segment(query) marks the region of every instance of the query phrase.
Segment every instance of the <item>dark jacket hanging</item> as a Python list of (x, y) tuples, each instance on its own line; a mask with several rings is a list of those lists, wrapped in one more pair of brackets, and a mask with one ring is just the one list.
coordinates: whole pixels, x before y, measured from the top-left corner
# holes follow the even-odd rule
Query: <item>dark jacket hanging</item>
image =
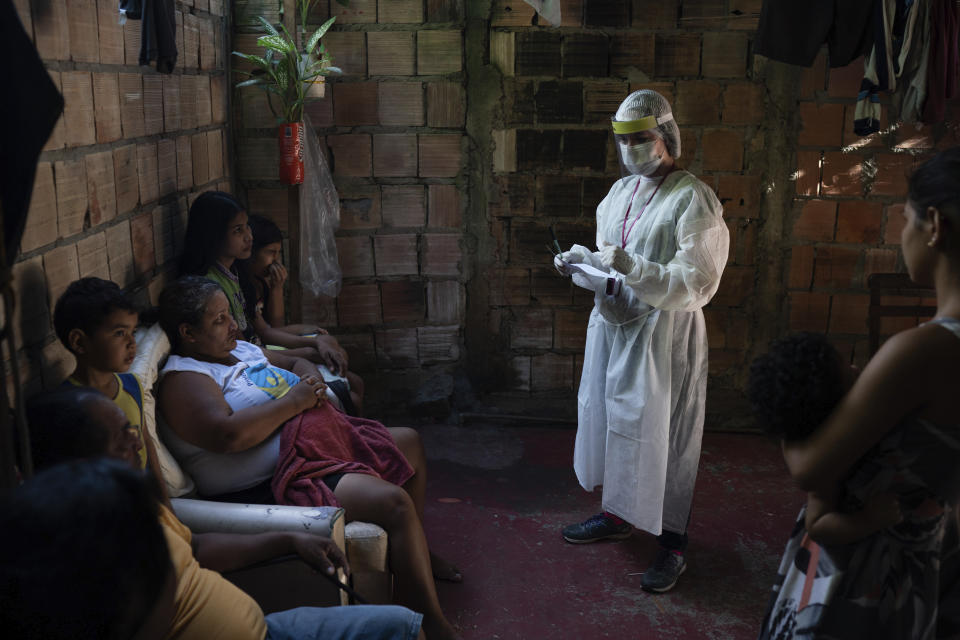
[(175, 66), (177, 61), (175, 9), (173, 0), (142, 0), (141, 37), (141, 48), (139, 58), (139, 65), (148, 65), (155, 59), (157, 71), (164, 73), (171, 73)]

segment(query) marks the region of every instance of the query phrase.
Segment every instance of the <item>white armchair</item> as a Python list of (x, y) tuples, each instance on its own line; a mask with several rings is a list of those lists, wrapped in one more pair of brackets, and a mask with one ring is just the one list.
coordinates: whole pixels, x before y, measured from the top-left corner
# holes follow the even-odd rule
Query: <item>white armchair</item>
[[(137, 375), (143, 386), (144, 431), (151, 439), (156, 449), (159, 465), (176, 514), (195, 533), (214, 532), (255, 533), (271, 531), (303, 531), (330, 537), (345, 551), (352, 570), (355, 589), (372, 603), (389, 603), (391, 594), (387, 558), (387, 536), (383, 529), (374, 524), (355, 522), (345, 525), (342, 509), (334, 507), (303, 507), (272, 505), (238, 504), (211, 501), (198, 498), (193, 480), (186, 474), (157, 435), (155, 389), (159, 369), (169, 354), (170, 344), (159, 324), (137, 332), (137, 354), (130, 371)], [(227, 576), (254, 596), (266, 611), (292, 607), (286, 594), (281, 605), (277, 603), (277, 592), (272, 588), (257, 588), (289, 581), (291, 577), (283, 563), (266, 563), (253, 571), (239, 571)], [(303, 577), (308, 575), (300, 562), (300, 570), (293, 572), (307, 580), (323, 581), (319, 578)], [(266, 576), (278, 575), (282, 571), (285, 579), (275, 581)]]

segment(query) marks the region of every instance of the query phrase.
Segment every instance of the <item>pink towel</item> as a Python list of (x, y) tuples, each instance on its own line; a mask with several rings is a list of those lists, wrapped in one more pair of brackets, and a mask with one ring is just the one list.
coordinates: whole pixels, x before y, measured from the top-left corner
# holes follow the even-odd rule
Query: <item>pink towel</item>
[(398, 448), (386, 427), (377, 421), (347, 416), (327, 403), (304, 412), (288, 421), (282, 429), (278, 462), (272, 482), (273, 495), (279, 504), (303, 506), (340, 506), (333, 492), (321, 479), (327, 475), (337, 473), (361, 473), (375, 476), (399, 486), (407, 482), (414, 475), (414, 470)]

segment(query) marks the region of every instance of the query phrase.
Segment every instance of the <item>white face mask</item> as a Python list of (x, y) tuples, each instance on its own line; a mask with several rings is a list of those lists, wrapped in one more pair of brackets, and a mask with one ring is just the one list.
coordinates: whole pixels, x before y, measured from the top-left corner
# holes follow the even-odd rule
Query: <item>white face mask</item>
[(635, 145), (620, 143), (621, 156), (623, 163), (627, 170), (634, 174), (645, 176), (650, 176), (660, 167), (662, 160), (662, 154), (658, 154), (656, 150), (658, 141), (656, 140)]

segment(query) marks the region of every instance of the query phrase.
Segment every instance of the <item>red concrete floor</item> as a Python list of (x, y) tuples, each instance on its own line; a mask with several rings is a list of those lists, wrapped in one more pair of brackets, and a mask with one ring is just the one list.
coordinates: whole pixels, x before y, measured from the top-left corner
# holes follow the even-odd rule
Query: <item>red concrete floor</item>
[(704, 440), (687, 555), (689, 567), (676, 588), (667, 594), (652, 595), (640, 590), (640, 578), (656, 548), (654, 538), (640, 531), (625, 541), (572, 546), (561, 540), (560, 527), (599, 511), (599, 494), (587, 494), (577, 484), (571, 465), (575, 431), (571, 429), (480, 426), (419, 426), (430, 459), (426, 527), (431, 548), (463, 569), (465, 580), (462, 584), (439, 583), (438, 588), (444, 610), (466, 640), (629, 639), (755, 639), (782, 549), (804, 496), (790, 483), (776, 445), (760, 435), (707, 433)]

